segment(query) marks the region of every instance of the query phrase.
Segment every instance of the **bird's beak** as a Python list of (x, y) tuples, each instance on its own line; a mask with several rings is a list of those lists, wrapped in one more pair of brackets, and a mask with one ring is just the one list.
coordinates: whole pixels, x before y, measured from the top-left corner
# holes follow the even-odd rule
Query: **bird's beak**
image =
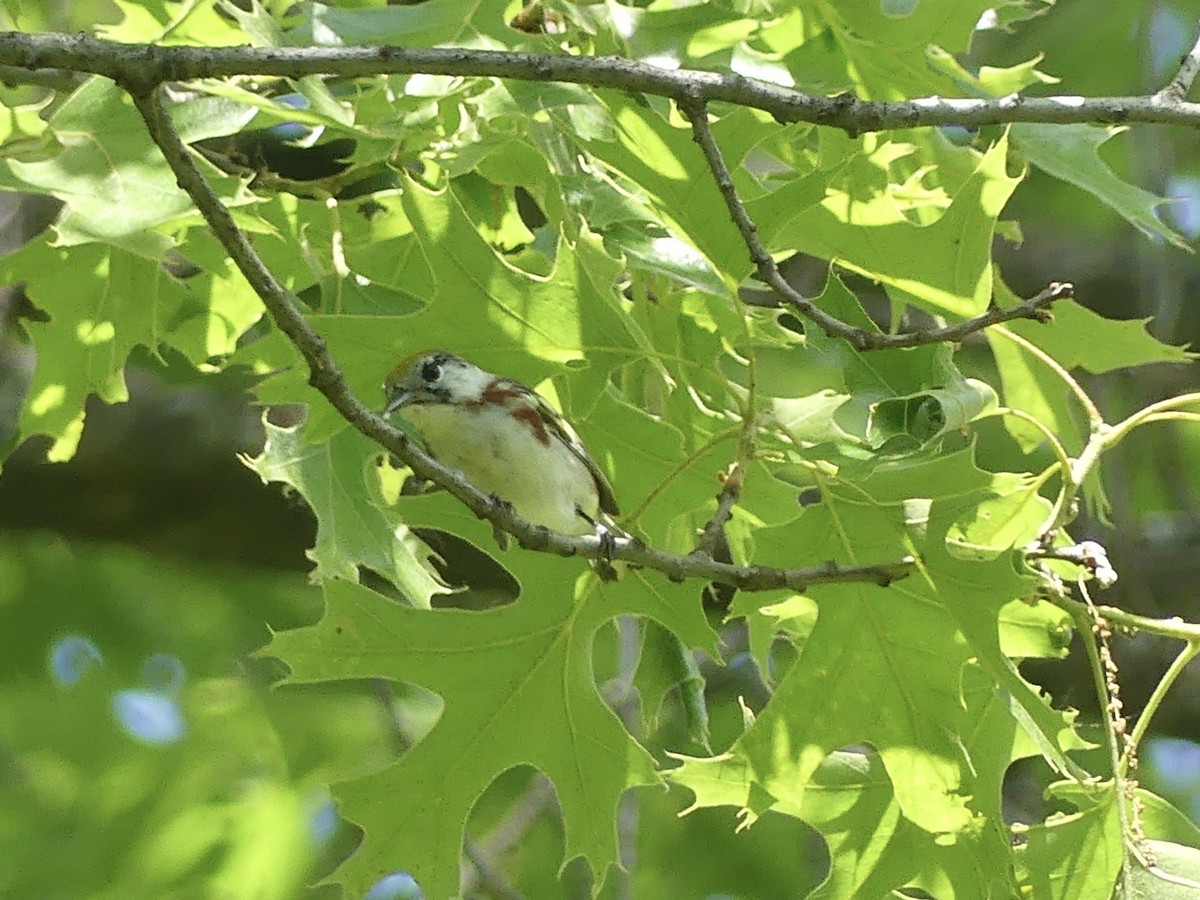
[(388, 395), (387, 402), (382, 414), (387, 417), (413, 400), (414, 396), (414, 392), (409, 390), (398, 389)]

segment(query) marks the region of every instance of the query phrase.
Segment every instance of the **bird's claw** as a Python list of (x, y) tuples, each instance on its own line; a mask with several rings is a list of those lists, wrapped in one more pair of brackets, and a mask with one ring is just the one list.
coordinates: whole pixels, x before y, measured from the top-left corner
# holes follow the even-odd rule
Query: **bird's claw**
[(611, 529), (601, 522), (593, 520), (592, 524), (599, 542), (599, 555), (595, 561), (595, 569), (601, 580), (607, 582), (616, 581), (619, 576), (617, 569), (612, 564), (616, 549), (616, 536)]
[[(494, 539), (501, 550), (504, 551), (508, 549), (509, 545), (509, 534), (493, 522), (492, 526)], [(495, 508), (511, 513), (515, 511), (513, 505), (508, 501), (493, 493), (488, 498)]]

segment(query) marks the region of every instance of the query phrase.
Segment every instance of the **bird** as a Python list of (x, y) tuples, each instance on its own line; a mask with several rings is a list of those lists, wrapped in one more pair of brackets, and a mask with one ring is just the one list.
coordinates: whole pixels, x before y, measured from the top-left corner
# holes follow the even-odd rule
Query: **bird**
[(518, 381), (488, 372), (456, 354), (438, 350), (409, 356), (392, 370), (384, 384), (386, 399), (383, 416), (401, 413), (421, 435), (429, 453), (438, 461), (461, 472), (475, 487), (508, 504), (529, 523), (571, 535), (597, 534), (610, 555), (619, 507), (610, 483), (569, 423), (544, 398)]

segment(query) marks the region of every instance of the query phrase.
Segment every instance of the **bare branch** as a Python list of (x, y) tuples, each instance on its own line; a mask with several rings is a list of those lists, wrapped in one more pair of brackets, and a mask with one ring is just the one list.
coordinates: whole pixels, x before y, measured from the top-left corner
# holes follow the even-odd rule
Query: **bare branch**
[(0, 33), (0, 64), (29, 69), (60, 68), (102, 75), (128, 85), (148, 87), (160, 82), (251, 75), (292, 78), (331, 73), (346, 77), (422, 73), (576, 83), (675, 98), (696, 97), (707, 102), (722, 101), (764, 110), (783, 123), (803, 121), (838, 128), (854, 133), (931, 126), (956, 125), (969, 128), (1016, 122), (1118, 124), (1141, 122), (1200, 128), (1200, 103), (1166, 102), (1155, 96), (1025, 98), (1017, 94), (989, 99), (932, 97), (893, 102), (865, 101), (846, 95), (831, 97), (812, 95), (740, 76), (692, 70), (667, 70), (649, 64), (615, 57), (579, 57), (458, 49), (408, 49), (396, 47), (277, 48), (128, 45), (98, 40), (84, 35), (7, 33)]
[(690, 96), (678, 101), (681, 110), (691, 122), (694, 138), (701, 148), (733, 220), (741, 234), (760, 279), (771, 287), (799, 314), (813, 322), (830, 337), (844, 339), (858, 350), (896, 349), (946, 341), (956, 341), (990, 326), (1019, 318), (1030, 318), (1040, 321), (1048, 321), (1047, 307), (1056, 300), (1071, 296), (1072, 285), (1064, 283), (1054, 283), (1035, 297), (1010, 307), (992, 309), (977, 317), (945, 327), (900, 334), (887, 334), (855, 327), (825, 312), (789, 284), (757, 235), (757, 229), (737, 192), (729, 170), (708, 121), (706, 101), (698, 97)]
[(732, 218), (743, 238), (761, 280), (770, 286), (804, 317), (816, 323), (827, 335), (845, 339), (855, 346), (863, 346), (869, 333), (843, 322), (820, 309), (788, 284), (771, 256), (757, 236), (757, 228), (737, 193), (731, 175), (708, 122), (707, 102), (698, 95), (679, 100), (680, 109), (692, 124), (693, 137), (702, 150)]
[(655, 570), (675, 579), (700, 578), (732, 585), (748, 592), (787, 587), (797, 591), (821, 583), (867, 582), (885, 586), (910, 573), (914, 560), (907, 558), (875, 566), (839, 566), (832, 562), (804, 569), (784, 569), (756, 566), (737, 566), (695, 556), (681, 556), (650, 548), (627, 536), (616, 537), (610, 549), (596, 535), (576, 536), (552, 532), (518, 517), (509, 504), (499, 503), (465, 480), (461, 474), (437, 462), (353, 394), (322, 339), (310, 326), (284, 287), (271, 274), (195, 164), (171, 122), (158, 87), (147, 87), (141, 79), (125, 85), (180, 185), (188, 193), (213, 232), (263, 302), (270, 316), (302, 355), (310, 370), (309, 381), (354, 428), (392, 453), (410, 467), (417, 476), (440, 485), (480, 517), (515, 537), (523, 548), (565, 556), (618, 559)]
[(1175, 105), (1183, 103), (1197, 75), (1200, 71), (1200, 35), (1198, 35), (1196, 43), (1181, 61), (1179, 69), (1171, 81), (1156, 93), (1152, 99), (1168, 105)]
[(542, 814), (555, 805), (554, 787), (548, 778), (539, 773), (528, 788), (489, 832), (479, 840), (478, 845), (491, 856), (495, 857), (519, 845), (524, 836)]
[(484, 877), (488, 861), (499, 859), (515, 847), (519, 847), (528, 832), (544, 814), (555, 806), (555, 795), (553, 785), (545, 775), (538, 773), (523, 794), (513, 803), (500, 821), (486, 834), (465, 849), (472, 866), (464, 869), (461, 887), (462, 896), (473, 896), (478, 885), (486, 884)]
[(932, 330), (900, 335), (888, 335), (897, 338), (917, 338), (912, 343), (891, 344), (887, 346), (911, 346), (921, 343), (946, 341), (955, 342), (991, 326), (1018, 319), (1030, 319), (1044, 323), (1049, 322), (1053, 316), (1047, 310), (1054, 301), (1073, 297), (1074, 285), (1064, 282), (1054, 282), (1033, 297), (1009, 307), (993, 307), (979, 316), (955, 324)]
[(481, 850), (478, 845), (467, 840), (464, 844), (464, 855), (469, 861), (473, 869), (478, 887), (483, 889), (486, 895), (497, 900), (524, 900), (524, 895), (514, 889), (496, 867), (491, 856)]
[(717, 496), (717, 509), (702, 530), (693, 554), (706, 556), (712, 558), (736, 503), (740, 496), (745, 474), (742, 463), (738, 461), (732, 464), (726, 472), (722, 474), (722, 487)]

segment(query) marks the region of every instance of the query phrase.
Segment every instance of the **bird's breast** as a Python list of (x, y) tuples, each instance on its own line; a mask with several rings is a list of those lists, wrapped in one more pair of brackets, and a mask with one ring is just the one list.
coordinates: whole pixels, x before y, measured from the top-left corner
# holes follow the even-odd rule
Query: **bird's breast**
[[(537, 409), (519, 405), (516, 416), (505, 406), (424, 405), (405, 408), (404, 414), (421, 433), (430, 452), (441, 462), (462, 472), (479, 489), (508, 501), (524, 519), (566, 533), (585, 533), (592, 528), (576, 511), (576, 506), (594, 519), (599, 507), (598, 491), (591, 471), (560, 441), (551, 437)], [(537, 416), (535, 424), (528, 415)]]

